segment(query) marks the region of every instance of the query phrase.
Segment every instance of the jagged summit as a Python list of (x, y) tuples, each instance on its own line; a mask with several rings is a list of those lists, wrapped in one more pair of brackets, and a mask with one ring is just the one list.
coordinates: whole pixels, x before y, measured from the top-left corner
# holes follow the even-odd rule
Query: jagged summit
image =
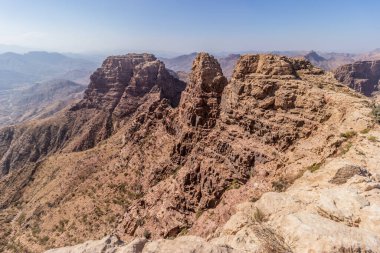
[(103, 62), (102, 67), (96, 70), (91, 76), (91, 81), (85, 93), (84, 100), (78, 105), (84, 105), (88, 107), (99, 107), (106, 108), (121, 116), (130, 114), (140, 103), (135, 100), (151, 91), (155, 87), (160, 90), (161, 97), (169, 99), (172, 105), (178, 105), (180, 94), (185, 87), (184, 83), (171, 76), (161, 61), (157, 60), (155, 56), (151, 54), (128, 54), (126, 55), (109, 57)]
[(192, 68), (192, 72), (190, 76), (190, 86), (194, 86), (197, 88), (201, 88), (202, 92), (211, 93), (209, 92), (221, 93), (227, 83), (227, 79), (223, 74), (221, 67), (217, 60), (212, 56), (207, 53), (199, 53), (194, 60)]
[(221, 96), (224, 88), (227, 84), (227, 79), (223, 74), (220, 65), (214, 57), (206, 53), (198, 54), (193, 63), (192, 70), (190, 77), (190, 81), (186, 90), (183, 95), (183, 98), (181, 104), (181, 112), (189, 125), (196, 127), (210, 128), (214, 126), (219, 115), (219, 105), (221, 100)]
[(291, 58), (284, 56), (275, 55), (267, 54), (259, 54), (255, 55), (245, 55), (241, 56), (234, 70), (232, 78), (237, 79), (243, 78), (243, 79), (253, 75), (255, 76), (262, 75), (274, 77), (291, 78), (293, 79), (298, 77), (297, 71), (301, 71), (306, 73), (315, 74), (322, 74), (323, 71), (314, 67), (308, 60), (302, 59)]

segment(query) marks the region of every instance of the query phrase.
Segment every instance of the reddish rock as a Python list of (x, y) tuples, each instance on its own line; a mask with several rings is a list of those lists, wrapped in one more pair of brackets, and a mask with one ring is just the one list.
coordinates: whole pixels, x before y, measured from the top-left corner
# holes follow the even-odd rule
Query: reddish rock
[(367, 96), (371, 96), (373, 92), (379, 91), (380, 84), (380, 61), (360, 61), (350, 64), (344, 65), (336, 69), (334, 73), (336, 79), (341, 82), (347, 85), (351, 88)]

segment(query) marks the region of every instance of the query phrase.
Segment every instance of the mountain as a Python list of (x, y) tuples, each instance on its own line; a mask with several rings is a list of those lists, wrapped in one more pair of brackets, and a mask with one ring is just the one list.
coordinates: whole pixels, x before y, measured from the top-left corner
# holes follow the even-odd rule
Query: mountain
[(8, 53), (0, 54), (0, 89), (6, 89), (28, 85), (35, 82), (39, 82), (54, 79), (68, 79), (72, 81), (85, 81), (87, 84), (87, 79), (91, 72), (96, 69), (97, 64), (86, 60), (68, 57), (58, 53), (38, 52), (30, 52), (24, 54)]
[(367, 53), (360, 54), (356, 59), (357, 60), (367, 61), (371, 61), (380, 60), (380, 48), (376, 49)]
[(304, 56), (304, 57), (312, 63), (317, 63), (321, 62), (326, 61), (326, 59), (319, 55), (314, 51), (310, 51), (309, 53)]
[(367, 96), (371, 96), (374, 92), (379, 91), (380, 87), (379, 88), (380, 78), (380, 60), (376, 61), (358, 61), (351, 64), (344, 65), (338, 68), (334, 73), (335, 77), (341, 82), (347, 85), (351, 88), (356, 90), (362, 93)]
[[(174, 71), (181, 76), (183, 80), (187, 80), (184, 77), (185, 73), (189, 73), (191, 71), (192, 65), (193, 62), (197, 54), (198, 53), (190, 53), (192, 54), (177, 56), (179, 57), (169, 58), (160, 58), (165, 64), (165, 66), (169, 69)], [(237, 61), (240, 56), (239, 54), (228, 54), (230, 55), (219, 57), (217, 58), (222, 68), (224, 75), (229, 79), (232, 75), (233, 69)]]
[(0, 109), (0, 127), (20, 123), (28, 120), (45, 118), (60, 110), (82, 96), (82, 92), (84, 91), (85, 87), (76, 83), (66, 80), (52, 80), (45, 82), (35, 84), (29, 87), (9, 90), (0, 91), (0, 102), (2, 106)]
[[(332, 252), (336, 249), (375, 250), (380, 246), (378, 226), (380, 204), (377, 199), (378, 147), (376, 138), (380, 138), (380, 131), (371, 113), (372, 107), (369, 99), (356, 93), (337, 81), (331, 74), (315, 67), (306, 60), (273, 55), (244, 55), (239, 57), (230, 80), (225, 77), (217, 59), (205, 52), (195, 56), (187, 84), (179, 80), (168, 71), (163, 63), (150, 54), (132, 54), (108, 57), (94, 73), (82, 99), (50, 117), (0, 129), (0, 225), (0, 250), (6, 252), (41, 252), (47, 249), (77, 244), (90, 239), (101, 239), (105, 234), (118, 236), (79, 245), (76, 252), (95, 246), (117, 251), (115, 247), (125, 246), (117, 237), (127, 242), (143, 236), (154, 240), (138, 239), (128, 252), (213, 252), (289, 252), (289, 248), (296, 253), (310, 250)], [(74, 252), (64, 248), (60, 252)], [(241, 206), (235, 204), (249, 202)]]
[(182, 55), (172, 58), (160, 58), (160, 60), (164, 62), (166, 67), (167, 68), (177, 72), (178, 71), (190, 72), (192, 67), (192, 63), (194, 60), (197, 54), (198, 53), (192, 53), (190, 54)]

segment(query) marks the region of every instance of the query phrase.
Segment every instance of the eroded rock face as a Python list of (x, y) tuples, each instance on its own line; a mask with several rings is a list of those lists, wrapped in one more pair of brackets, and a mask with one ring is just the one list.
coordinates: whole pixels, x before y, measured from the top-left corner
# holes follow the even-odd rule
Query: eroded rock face
[(102, 65), (91, 77), (91, 82), (88, 88), (85, 92), (85, 96), (83, 101), (76, 106), (80, 108), (82, 106), (106, 109), (112, 111), (116, 117), (124, 117), (129, 115), (135, 111), (142, 103), (141, 98), (155, 87), (157, 92), (159, 88), (160, 96), (169, 100), (173, 106), (178, 105), (181, 92), (186, 87), (184, 83), (172, 77), (165, 68), (164, 64), (156, 59), (154, 55), (148, 54), (129, 54), (126, 56), (116, 56), (107, 58)]
[(322, 71), (313, 67), (309, 62), (302, 60), (296, 60), (278, 56), (266, 55), (249, 55), (241, 57), (236, 67), (230, 83), (227, 88), (223, 97), (222, 110), (222, 120), (226, 125), (237, 124), (242, 127), (252, 135), (258, 137), (258, 141), (268, 144), (274, 144), (278, 145), (280, 149), (285, 149), (299, 138), (306, 138), (311, 132), (326, 115), (324, 112), (326, 101), (322, 94), (311, 94), (307, 95), (307, 86), (302, 82), (296, 81), (299, 79), (297, 71), (315, 74), (322, 74)]
[(380, 74), (380, 61), (359, 61), (352, 64), (348, 64), (340, 67), (335, 70), (334, 74), (337, 80), (347, 85), (351, 88), (367, 96), (371, 96), (372, 93), (379, 90)]
[(226, 77), (224, 77), (220, 66), (216, 59), (208, 54), (200, 52), (194, 61), (188, 87), (183, 96), (184, 97), (181, 103), (181, 114), (183, 115), (184, 121), (190, 126), (196, 128), (204, 128), (208, 129), (214, 127), (219, 116), (220, 111), (219, 107), (223, 90), (227, 83)]
[(177, 106), (182, 92), (186, 84), (171, 76), (165, 68), (164, 64), (150, 54), (129, 54), (122, 56), (115, 56), (107, 58), (101, 67), (91, 76), (91, 81), (83, 99), (59, 115), (37, 123), (30, 123), (4, 130), (0, 135), (10, 136), (9, 132), (15, 133), (10, 138), (6, 138), (5, 146), (0, 163), (2, 174), (7, 174), (10, 169), (20, 169), (28, 162), (34, 162), (51, 153), (62, 149), (78, 151), (85, 150), (94, 146), (101, 141), (109, 137), (132, 114), (148, 99), (147, 93), (160, 99), (167, 99), (170, 106)]
[[(174, 134), (175, 144), (170, 155), (160, 166), (171, 173), (167, 174), (157, 183), (150, 187), (144, 196), (129, 207), (118, 229), (120, 236), (131, 236), (142, 235), (145, 229), (149, 229), (154, 237), (172, 237), (190, 228), (194, 228), (193, 233), (205, 236), (215, 229), (219, 221), (224, 222), (232, 208), (227, 203), (244, 197), (251, 189), (240, 195), (229, 195), (229, 190), (260, 181), (264, 182), (262, 188), (270, 187), (270, 182), (275, 177), (280, 177), (286, 157), (305, 156), (301, 154), (287, 154), (299, 140), (309, 138), (330, 115), (327, 98), (319, 91), (312, 78), (321, 78), (323, 71), (314, 67), (307, 61), (269, 55), (252, 55), (242, 56), (237, 64), (231, 81), (226, 85), (219, 66), (212, 57), (206, 54), (199, 54), (193, 64), (193, 71), (191, 75), (191, 81), (183, 95), (180, 103), (178, 116), (173, 119), (179, 126)], [(206, 228), (201, 217), (208, 209), (220, 214), (218, 221)], [(334, 139), (322, 140), (317, 145), (326, 145)], [(324, 149), (325, 155), (333, 151), (334, 147)], [(163, 173), (162, 170), (155, 170), (156, 173)], [(214, 112), (210, 113), (210, 104)]]

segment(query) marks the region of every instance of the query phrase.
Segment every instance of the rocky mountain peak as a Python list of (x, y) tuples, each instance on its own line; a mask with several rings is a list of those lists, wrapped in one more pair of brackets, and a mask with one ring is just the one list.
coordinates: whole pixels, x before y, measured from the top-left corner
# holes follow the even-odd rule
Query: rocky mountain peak
[(311, 51), (303, 57), (307, 58), (306, 59), (312, 62), (319, 62), (326, 61), (326, 59), (318, 54), (318, 53), (314, 51)]
[(200, 88), (202, 92), (210, 93), (211, 92), (221, 93), (227, 83), (227, 79), (223, 75), (220, 65), (216, 59), (212, 56), (206, 53), (199, 53), (193, 62), (192, 71), (190, 78), (190, 82), (193, 87)]
[(320, 74), (324, 72), (312, 66), (310, 62), (304, 59), (299, 59), (289, 58), (284, 56), (265, 54), (259, 54), (257, 55), (244, 55), (240, 57), (234, 71), (232, 78), (237, 79), (245, 78), (260, 75), (275, 77), (288, 78), (294, 79), (298, 77), (297, 71), (301, 71), (306, 73), (315, 74)]
[(178, 104), (181, 91), (185, 88), (185, 84), (170, 75), (161, 61), (157, 60), (155, 56), (151, 54), (128, 54), (126, 55), (109, 57), (103, 62), (102, 66), (95, 71), (91, 77), (91, 82), (88, 88), (85, 92), (84, 100), (80, 104), (81, 106), (101, 108), (112, 111), (120, 117), (132, 113), (141, 104), (138, 100), (146, 94), (150, 92), (160, 93), (161, 98), (168, 98), (173, 106)]
[(219, 106), (223, 90), (227, 83), (227, 78), (223, 75), (222, 70), (217, 60), (212, 56), (206, 53), (199, 53), (193, 62), (192, 71), (188, 87), (184, 93), (182, 105), (182, 115), (186, 118), (185, 121), (191, 126), (195, 127), (210, 128), (214, 126), (219, 114)]

